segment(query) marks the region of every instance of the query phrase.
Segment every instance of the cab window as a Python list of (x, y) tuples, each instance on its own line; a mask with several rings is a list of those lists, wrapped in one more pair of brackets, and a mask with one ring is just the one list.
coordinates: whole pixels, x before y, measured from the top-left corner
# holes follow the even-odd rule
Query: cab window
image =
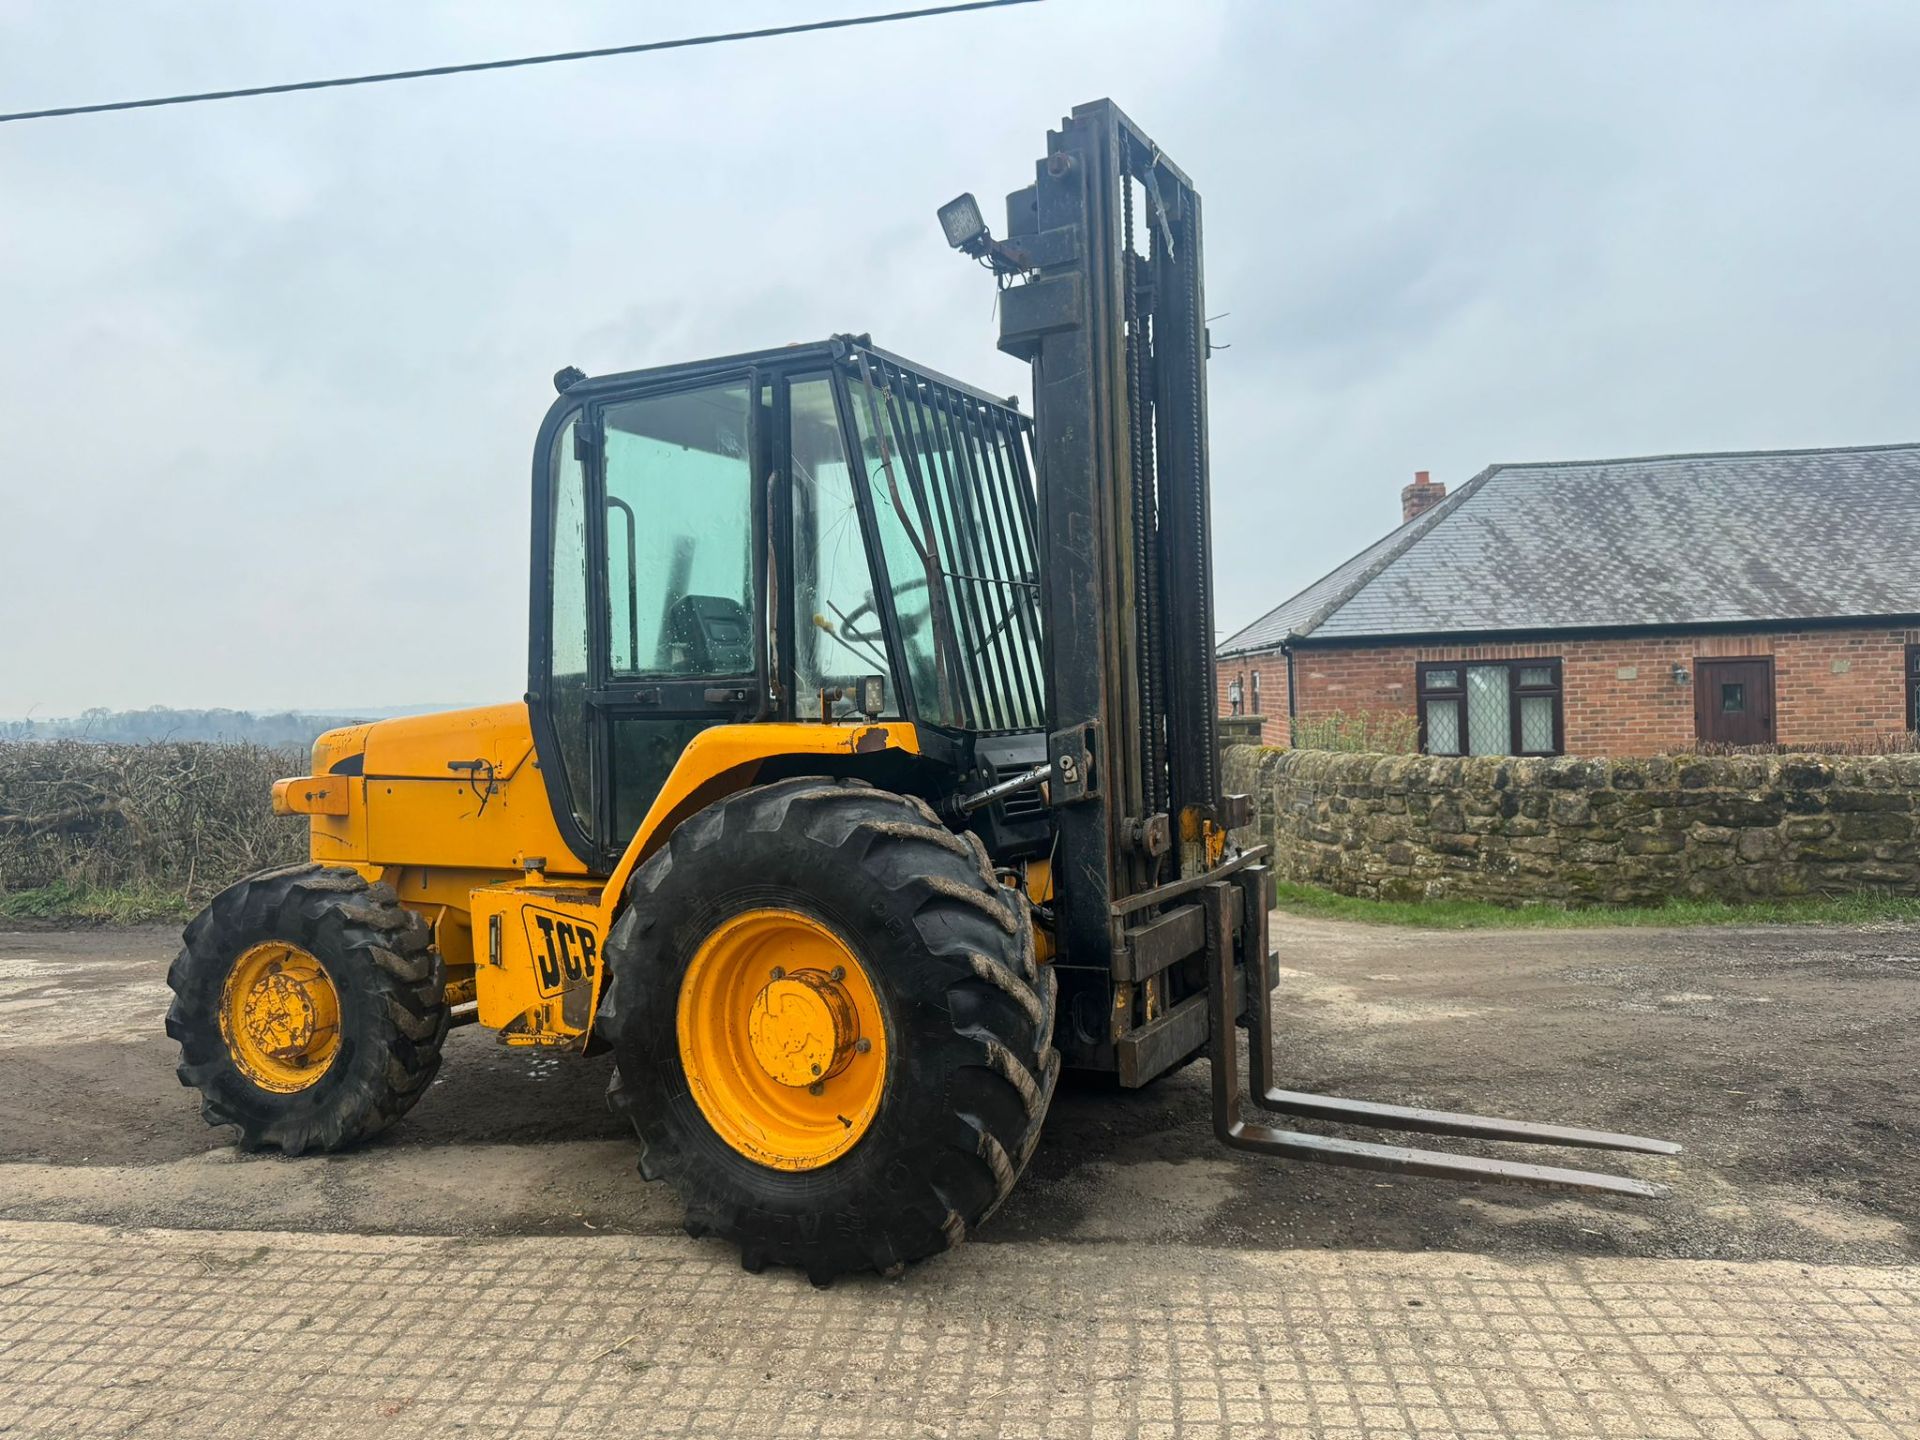
[(576, 449), (576, 432), (580, 421), (577, 413), (560, 428), (553, 446), (549, 518), (552, 578), (549, 615), (551, 715), (560, 753), (557, 758), (576, 819), (584, 828), (592, 815), (587, 697), (590, 687), (589, 638), (590, 557), (585, 480)]
[(938, 640), (933, 622), (930, 575), (939, 573), (933, 538), (924, 510), (917, 505), (906, 466), (890, 437), (883, 438), (878, 427), (885, 424), (877, 397), (855, 385), (852, 403), (854, 420), (903, 651), (904, 666), (921, 717), (944, 723), (959, 723), (958, 701), (946, 667), (939, 663)]
[(794, 583), (793, 667), (796, 713), (802, 718), (846, 718), (857, 714), (859, 680), (876, 674), (885, 678), (885, 715), (900, 715), (881, 617), (830, 379), (824, 375), (794, 380), (789, 391), (790, 469)]
[(744, 383), (640, 398), (608, 407), (604, 424), (609, 669), (612, 677), (739, 676), (754, 673), (751, 560), (753, 527), (749, 392)]

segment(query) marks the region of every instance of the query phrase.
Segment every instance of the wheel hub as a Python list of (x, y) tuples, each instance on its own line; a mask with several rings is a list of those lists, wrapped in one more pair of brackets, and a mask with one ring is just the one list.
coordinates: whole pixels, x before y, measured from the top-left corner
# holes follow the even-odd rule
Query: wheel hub
[(269, 1053), (290, 1058), (297, 1055), (310, 1045), (318, 1028), (318, 1007), (306, 984), (283, 973), (262, 977), (243, 999), (244, 1021), (254, 1042)]
[(852, 1058), (858, 1037), (859, 1018), (851, 997), (833, 975), (816, 970), (804, 970), (771, 979), (755, 998), (749, 1017), (749, 1031), (754, 1057), (770, 1077), (789, 1087), (807, 1087), (838, 1074)]
[(237, 959), (224, 987), (220, 1016), (221, 1030), (234, 1064), (259, 1088), (288, 1094), (312, 1086), (325, 1072), (338, 1049), (340, 1024), (339, 999), (330, 976), (318, 959), (300, 947), (273, 940), (251, 947)]
[(885, 1024), (876, 987), (851, 946), (830, 925), (793, 909), (744, 911), (720, 923), (699, 946), (683, 974), (676, 1021), (681, 1063), (690, 1092), (716, 1134), (735, 1151), (772, 1168), (801, 1171), (830, 1163), (859, 1141), (878, 1111), (886, 1078)]

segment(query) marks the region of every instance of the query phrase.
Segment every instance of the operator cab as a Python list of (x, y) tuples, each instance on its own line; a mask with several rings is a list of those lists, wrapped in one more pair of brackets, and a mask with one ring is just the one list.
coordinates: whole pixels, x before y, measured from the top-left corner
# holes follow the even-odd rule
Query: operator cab
[[(907, 363), (857, 337), (592, 379), (564, 370), (535, 448), (529, 704), (541, 766), (562, 832), (583, 861), (602, 871), (622, 852), (689, 739), (709, 726), (764, 721), (828, 723), (896, 719), (916, 726), (926, 773), (889, 778), (930, 798), (1047, 758), (1030, 426), (1014, 405)], [(1044, 811), (1014, 797), (975, 818), (998, 854), (1045, 844)]]

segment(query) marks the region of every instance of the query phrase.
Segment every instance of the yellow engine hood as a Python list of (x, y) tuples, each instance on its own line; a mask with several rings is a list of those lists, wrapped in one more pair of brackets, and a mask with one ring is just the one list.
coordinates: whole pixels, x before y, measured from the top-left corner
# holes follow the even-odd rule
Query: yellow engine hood
[(391, 719), (322, 736), (315, 749), (316, 771), (321, 771), (319, 748), (335, 737), (357, 737), (364, 754), (363, 771), (365, 777), (447, 779), (473, 771), (472, 761), (483, 761), (498, 781), (507, 781), (534, 753), (528, 709), (522, 701), (503, 704)]

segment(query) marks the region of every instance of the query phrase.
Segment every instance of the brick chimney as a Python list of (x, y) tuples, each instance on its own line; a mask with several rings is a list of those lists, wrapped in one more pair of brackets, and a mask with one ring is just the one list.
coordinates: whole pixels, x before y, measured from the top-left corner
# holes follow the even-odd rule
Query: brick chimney
[(1415, 471), (1413, 483), (1403, 488), (1401, 492), (1403, 524), (1410, 521), (1439, 503), (1446, 496), (1447, 490), (1444, 484), (1432, 482), (1428, 470)]

